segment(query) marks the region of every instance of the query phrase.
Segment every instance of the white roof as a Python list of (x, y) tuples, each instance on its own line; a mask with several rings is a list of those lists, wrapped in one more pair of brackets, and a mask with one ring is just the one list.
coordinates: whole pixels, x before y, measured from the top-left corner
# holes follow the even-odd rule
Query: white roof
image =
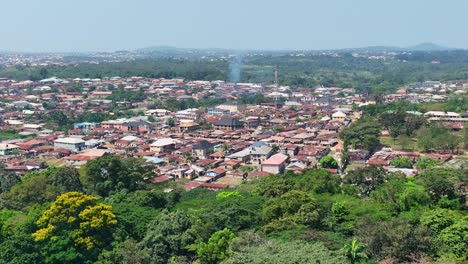
[(18, 148), (18, 146), (13, 144), (8, 144), (0, 143), (0, 150), (8, 150)]
[(346, 114), (340, 111), (334, 113), (333, 112), (332, 117), (346, 117)]
[(122, 138), (121, 139), (121, 140), (130, 141), (136, 141), (141, 139), (135, 136), (129, 135), (127, 136), (126, 136)]
[(165, 146), (173, 144), (182, 143), (179, 140), (170, 138), (161, 138), (163, 139), (159, 139), (152, 143), (150, 146), (154, 147), (158, 147)]
[(67, 137), (63, 138), (59, 138), (54, 141), (54, 142), (58, 143), (71, 144), (77, 144), (84, 143), (85, 141), (79, 138)]

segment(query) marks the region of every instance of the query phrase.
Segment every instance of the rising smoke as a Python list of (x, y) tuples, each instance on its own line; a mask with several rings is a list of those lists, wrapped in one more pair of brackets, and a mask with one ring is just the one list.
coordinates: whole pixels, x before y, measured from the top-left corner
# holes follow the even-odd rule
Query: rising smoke
[(236, 56), (232, 58), (229, 65), (229, 69), (230, 73), (229, 74), (229, 78), (230, 82), (236, 83), (240, 82), (241, 78), (242, 66), (243, 66), (242, 61), (242, 57), (238, 56)]

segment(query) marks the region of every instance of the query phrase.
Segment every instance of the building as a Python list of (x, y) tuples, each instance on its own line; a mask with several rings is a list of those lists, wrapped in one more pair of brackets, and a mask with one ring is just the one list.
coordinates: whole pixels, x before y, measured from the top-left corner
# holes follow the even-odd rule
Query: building
[(338, 111), (332, 114), (332, 120), (336, 122), (343, 122), (346, 118), (346, 114), (341, 111)]
[(215, 128), (215, 129), (224, 130), (234, 130), (243, 128), (243, 123), (237, 119), (233, 117), (226, 116), (224, 117), (223, 117), (214, 124)]
[(222, 104), (216, 107), (219, 109), (224, 110), (230, 111), (228, 112), (232, 113), (238, 113), (241, 109), (241, 107), (238, 102), (227, 102)]
[(181, 143), (179, 140), (170, 138), (162, 138), (157, 140), (150, 145), (150, 151), (153, 151), (159, 153), (165, 152), (169, 152), (176, 149), (176, 145), (177, 146)]
[(213, 144), (205, 140), (204, 140), (202, 141), (201, 141), (192, 147), (192, 151), (194, 155), (195, 156), (201, 159), (205, 159), (209, 157), (208, 156), (214, 152), (214, 145), (216, 144)]
[(68, 149), (74, 151), (80, 151), (86, 148), (86, 146), (85, 141), (79, 138), (66, 137), (64, 138), (59, 138), (54, 141), (54, 146), (58, 148), (63, 148)]
[(230, 114), (230, 111), (228, 110), (217, 108), (208, 108), (207, 112), (208, 114), (217, 115), (223, 115)]
[(4, 144), (0, 143), (0, 156), (10, 155), (18, 153), (19, 149), (20, 148), (16, 145), (12, 144)]
[(268, 172), (274, 174), (280, 174), (284, 173), (284, 172), (286, 165), (287, 160), (288, 161), (289, 157), (281, 153), (280, 153), (273, 155), (262, 163), (261, 166), (261, 171)]

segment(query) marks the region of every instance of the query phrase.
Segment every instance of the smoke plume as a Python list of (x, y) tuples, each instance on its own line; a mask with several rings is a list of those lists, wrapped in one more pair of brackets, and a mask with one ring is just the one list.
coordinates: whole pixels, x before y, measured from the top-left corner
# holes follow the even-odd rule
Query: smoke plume
[(243, 64), (242, 63), (242, 57), (238, 56), (236, 56), (232, 58), (229, 65), (229, 69), (230, 73), (229, 74), (229, 78), (230, 82), (236, 83), (240, 82), (241, 78), (241, 73)]

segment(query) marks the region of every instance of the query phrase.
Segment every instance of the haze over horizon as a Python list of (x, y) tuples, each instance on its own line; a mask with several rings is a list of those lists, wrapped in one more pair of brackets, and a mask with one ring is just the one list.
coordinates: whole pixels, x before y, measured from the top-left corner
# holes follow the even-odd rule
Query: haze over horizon
[(183, 48), (213, 48), (236, 49), (281, 50), (310, 50), (355, 48), (371, 46), (392, 46), (405, 47), (424, 42), (432, 42), (449, 48), (468, 48), (468, 36), (462, 34), (464, 12), (468, 7), (468, 1), (454, 0), (448, 4), (441, 1), (426, 1), (420, 0), (408, 1), (398, 0), (385, 2), (368, 0), (348, 1), (343, 0), (323, 1), (269, 1), (265, 0), (251, 1), (241, 0), (228, 2), (211, 0), (193, 1), (160, 1), (140, 0), (132, 1), (102, 0), (98, 1), (82, 0), (78, 3), (56, 0), (35, 1), (31, 0), (7, 0), (2, 3), (2, 9), (7, 10), (0, 17), (0, 34), (2, 38), (0, 50), (36, 52), (78, 52), (131, 50), (152, 46), (171, 46)]

